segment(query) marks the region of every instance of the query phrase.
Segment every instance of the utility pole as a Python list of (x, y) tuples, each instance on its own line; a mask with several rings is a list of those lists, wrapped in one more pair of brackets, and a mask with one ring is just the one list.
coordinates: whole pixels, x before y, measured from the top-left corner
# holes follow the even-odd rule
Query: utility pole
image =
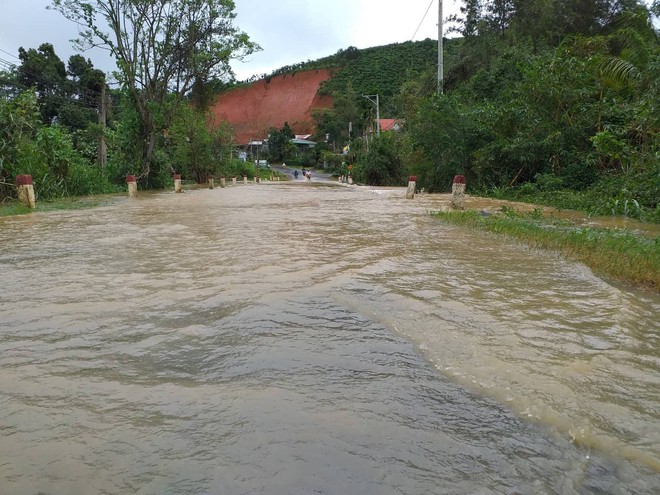
[(443, 95), (443, 0), (439, 0), (438, 27), (438, 88), (437, 86), (438, 95)]
[[(377, 94), (375, 95), (361, 95), (366, 98), (371, 102), (376, 105), (377, 117), (376, 115), (377, 131), (377, 135), (380, 136), (380, 128), (381, 130), (380, 123), (379, 102), (379, 95)], [(375, 96), (375, 102), (373, 99)]]
[(105, 133), (107, 109), (106, 86), (104, 78), (101, 88), (99, 115), (100, 135), (99, 133), (97, 154), (98, 164), (100, 168), (104, 168), (107, 160), (107, 148), (105, 140)]

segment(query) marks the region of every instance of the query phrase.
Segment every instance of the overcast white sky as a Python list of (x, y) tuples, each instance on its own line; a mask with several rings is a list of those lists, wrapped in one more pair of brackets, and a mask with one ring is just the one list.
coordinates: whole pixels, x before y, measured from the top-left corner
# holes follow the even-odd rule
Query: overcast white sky
[[(249, 57), (245, 63), (235, 62), (233, 67), (239, 80), (270, 72), (285, 65), (316, 59), (333, 54), (350, 46), (364, 48), (411, 40), (418, 27), (414, 40), (437, 39), (438, 0), (414, 0), (235, 0), (237, 17), (235, 24), (262, 47), (262, 51)], [(65, 19), (58, 12), (46, 9), (51, 0), (0, 0), (0, 68), (6, 67), (6, 62), (17, 62), (18, 47), (35, 48), (46, 42), (52, 43), (58, 55), (65, 63), (74, 52), (69, 40), (77, 36), (76, 25)], [(96, 67), (108, 72), (115, 69), (114, 63), (100, 50), (83, 53), (85, 57), (91, 59)], [(443, 18), (458, 11), (460, 0), (443, 0)]]

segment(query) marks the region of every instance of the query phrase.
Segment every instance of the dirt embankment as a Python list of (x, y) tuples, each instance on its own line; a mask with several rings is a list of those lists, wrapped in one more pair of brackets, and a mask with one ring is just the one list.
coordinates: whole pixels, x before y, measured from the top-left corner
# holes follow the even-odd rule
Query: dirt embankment
[(296, 134), (311, 134), (315, 131), (312, 115), (313, 110), (317, 108), (332, 108), (332, 100), (331, 96), (318, 96), (320, 84), (331, 77), (327, 69), (300, 72), (272, 77), (254, 83), (247, 87), (232, 90), (220, 95), (212, 107), (212, 111), (218, 122), (227, 121), (234, 130), (236, 141), (240, 144), (245, 144), (252, 140), (267, 138), (269, 128), (274, 127), (280, 129), (287, 121)]

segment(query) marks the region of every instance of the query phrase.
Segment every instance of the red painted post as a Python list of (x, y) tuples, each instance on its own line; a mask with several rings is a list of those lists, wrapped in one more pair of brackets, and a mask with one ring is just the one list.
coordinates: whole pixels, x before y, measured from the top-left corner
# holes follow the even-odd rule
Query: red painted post
[(465, 207), (465, 199), (466, 181), (465, 176), (461, 175), (456, 175), (454, 178), (452, 188), (452, 199), (451, 204), (452, 208), (457, 209), (463, 210)]
[(16, 176), (15, 180), (17, 188), (17, 193), (19, 201), (26, 206), (33, 209), (36, 207), (36, 202), (33, 183), (32, 176), (28, 174), (22, 174)]
[(406, 199), (414, 199), (416, 188), (417, 177), (415, 176), (409, 176), (408, 181), (408, 185), (406, 193)]
[(129, 197), (136, 197), (137, 195), (137, 184), (135, 175), (128, 175), (127, 174), (126, 179), (128, 194)]

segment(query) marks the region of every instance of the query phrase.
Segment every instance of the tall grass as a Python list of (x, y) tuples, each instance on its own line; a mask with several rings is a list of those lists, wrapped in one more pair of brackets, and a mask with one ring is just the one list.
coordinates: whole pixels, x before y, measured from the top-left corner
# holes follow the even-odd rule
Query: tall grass
[(484, 216), (476, 211), (435, 213), (442, 221), (453, 224), (466, 226), (505, 235), (536, 248), (553, 250), (564, 254), (566, 257), (583, 263), (602, 276), (650, 288), (660, 289), (660, 238), (651, 239), (630, 231), (578, 226), (569, 221), (544, 218), (538, 210), (525, 214), (504, 208), (501, 214)]

